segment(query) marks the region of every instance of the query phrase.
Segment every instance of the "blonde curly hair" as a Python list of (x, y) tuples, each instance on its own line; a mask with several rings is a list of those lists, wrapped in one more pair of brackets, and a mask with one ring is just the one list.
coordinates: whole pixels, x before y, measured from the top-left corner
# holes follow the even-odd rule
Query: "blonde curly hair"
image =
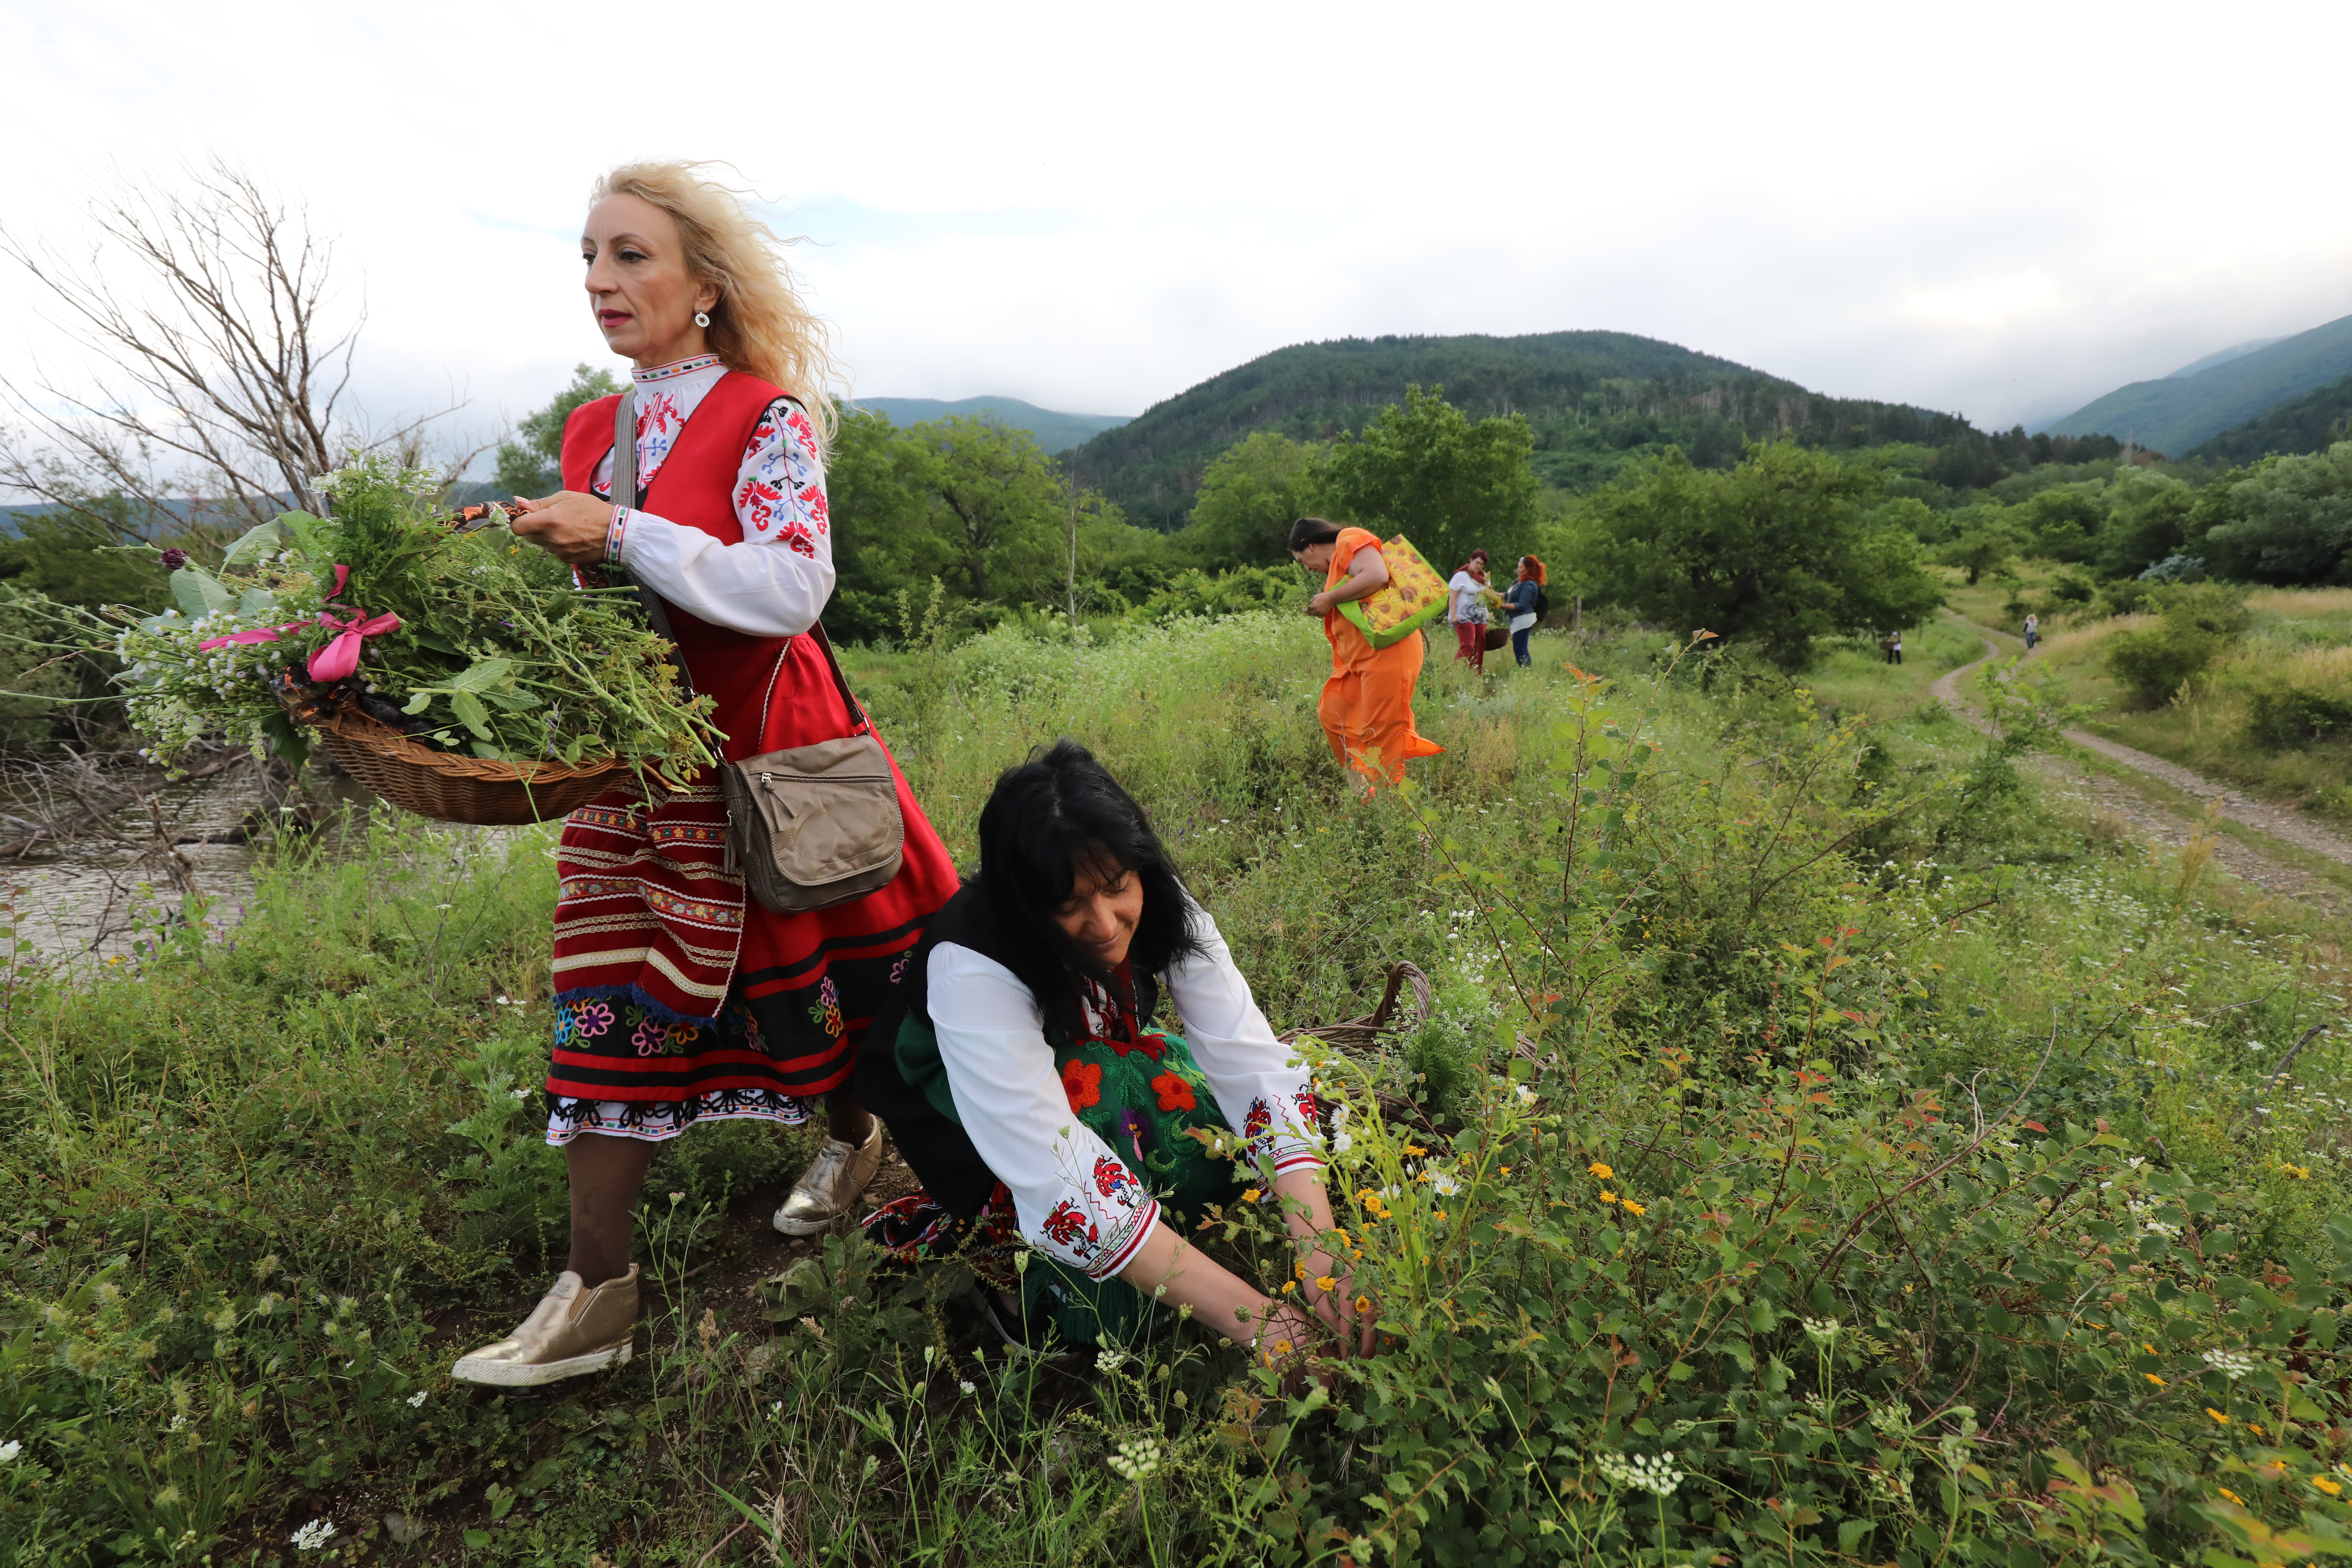
[(791, 269), (777, 248), (786, 242), (749, 212), (748, 193), (705, 176), (705, 171), (730, 165), (683, 161), (639, 161), (617, 166), (595, 179), (590, 205), (618, 194), (636, 196), (667, 212), (677, 226), (689, 271), (720, 289), (706, 335), (709, 347), (728, 367), (771, 383), (801, 400), (828, 443), (835, 422), (833, 388), (845, 378), (832, 351), (832, 329), (802, 302)]

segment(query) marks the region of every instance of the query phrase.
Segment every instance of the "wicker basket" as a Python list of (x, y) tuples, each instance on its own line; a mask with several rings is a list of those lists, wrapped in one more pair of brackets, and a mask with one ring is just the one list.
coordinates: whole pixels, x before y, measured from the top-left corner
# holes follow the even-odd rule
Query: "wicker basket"
[(344, 770), (391, 804), (433, 820), (480, 826), (514, 826), (562, 817), (596, 796), (636, 781), (628, 763), (614, 759), (579, 768), (551, 762), (491, 761), (437, 750), (413, 740), (348, 704), (331, 712), (313, 705), (307, 714), (297, 708), (298, 720), (314, 726), (324, 746)]

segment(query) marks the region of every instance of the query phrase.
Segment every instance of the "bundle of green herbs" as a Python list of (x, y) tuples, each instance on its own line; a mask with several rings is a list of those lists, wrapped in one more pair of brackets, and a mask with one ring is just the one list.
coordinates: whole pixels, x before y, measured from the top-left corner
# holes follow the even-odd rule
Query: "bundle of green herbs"
[(513, 535), (495, 510), (469, 531), (451, 522), (430, 475), (368, 458), (320, 481), (331, 516), (289, 512), (245, 534), (208, 571), (175, 550), (163, 552), (177, 608), (134, 621), (125, 613), (116, 641), (132, 722), (152, 743), (146, 754), (169, 765), (204, 737), (224, 733), (300, 763), (309, 750), (299, 715), (352, 705), (419, 742), (490, 760), (548, 760), (578, 766), (615, 760), (677, 777), (716, 760), (709, 700), (682, 691), (665, 640), (649, 628), (630, 588), (578, 585), (569, 568)]

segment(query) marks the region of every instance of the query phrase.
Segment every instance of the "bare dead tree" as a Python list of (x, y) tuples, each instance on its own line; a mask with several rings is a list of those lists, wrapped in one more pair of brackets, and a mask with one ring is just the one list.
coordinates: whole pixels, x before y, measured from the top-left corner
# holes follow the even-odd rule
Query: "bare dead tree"
[[(225, 535), (270, 520), (288, 505), (320, 510), (312, 481), (363, 451), (423, 454), (429, 427), (457, 405), (406, 417), (385, 429), (367, 431), (349, 398), (353, 350), (366, 310), (337, 309), (332, 242), (313, 232), (306, 207), (283, 201), (235, 164), (216, 158), (178, 191), (121, 184), (92, 203), (90, 248), (75, 258), (0, 224), (0, 253), (23, 267), (47, 294), (50, 321), (89, 353), (95, 372), (78, 386), (37, 370), (29, 383), (0, 382), (21, 423), (19, 434), (0, 445), (0, 484), (56, 505), (79, 526), (117, 538), (148, 536), (169, 517), (183, 530)], [(454, 458), (453, 471), (477, 454)]]

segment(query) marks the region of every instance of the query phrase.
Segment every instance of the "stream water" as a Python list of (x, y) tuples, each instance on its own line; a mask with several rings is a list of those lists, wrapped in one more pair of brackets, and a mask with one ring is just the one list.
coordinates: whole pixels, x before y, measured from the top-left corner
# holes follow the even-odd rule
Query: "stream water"
[[(239, 922), (252, 883), (254, 851), (238, 839), (238, 829), (264, 802), (263, 782), (256, 769), (239, 768), (209, 779), (159, 789), (152, 810), (142, 797), (89, 831), (16, 859), (0, 860), (0, 879), (20, 952), (37, 963), (74, 966), (131, 955), (160, 923), (180, 918), (185, 890), (200, 895), (205, 925), (223, 933)], [(353, 781), (338, 776), (327, 787), (325, 832), (329, 853), (375, 797)], [(167, 855), (178, 857), (178, 876)]]

